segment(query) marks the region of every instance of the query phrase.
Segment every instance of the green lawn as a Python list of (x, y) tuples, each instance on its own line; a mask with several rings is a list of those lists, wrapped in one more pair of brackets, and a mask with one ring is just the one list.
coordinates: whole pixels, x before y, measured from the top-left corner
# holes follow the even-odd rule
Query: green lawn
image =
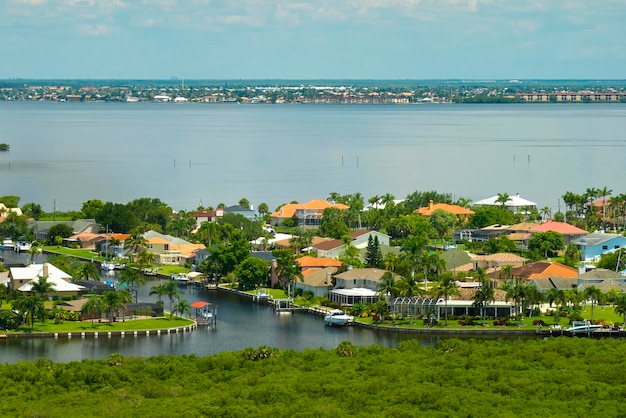
[(26, 327), (22, 327), (17, 331), (11, 332), (25, 332), (29, 333), (33, 332), (37, 333), (42, 332), (46, 333), (63, 332), (85, 332), (96, 331), (100, 332), (115, 331), (124, 331), (147, 330), (173, 328), (191, 325), (194, 321), (174, 316), (170, 322), (169, 316), (162, 318), (140, 319), (129, 320), (128, 317), (125, 322), (115, 322), (110, 324), (104, 320), (101, 322), (95, 321), (92, 327), (91, 321), (65, 321), (61, 324), (55, 324), (53, 320), (48, 320), (42, 325), (40, 321), (35, 323), (34, 328)]
[(69, 256), (83, 258), (83, 259), (101, 261), (105, 258), (100, 256), (95, 251), (88, 249), (74, 249), (66, 247), (60, 246), (61, 247), (53, 246), (43, 246), (43, 250), (48, 253), (54, 254), (67, 255)]
[(264, 291), (269, 294), (270, 294), (273, 299), (282, 299), (287, 298), (287, 295), (283, 289), (263, 288), (258, 288), (260, 289), (246, 291), (245, 293), (252, 294), (252, 295), (256, 294), (258, 290), (259, 292)]

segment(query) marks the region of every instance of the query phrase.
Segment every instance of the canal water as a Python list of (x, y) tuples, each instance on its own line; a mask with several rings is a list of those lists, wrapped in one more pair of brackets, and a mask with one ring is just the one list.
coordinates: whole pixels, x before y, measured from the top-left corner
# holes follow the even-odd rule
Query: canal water
[[(423, 344), (434, 344), (440, 337), (408, 335), (401, 333), (368, 330), (357, 327), (326, 327), (321, 317), (302, 313), (276, 313), (270, 305), (254, 303), (249, 299), (223, 291), (189, 288), (180, 288), (182, 298), (191, 303), (202, 300), (218, 304), (217, 325), (214, 329), (202, 327), (193, 332), (156, 336), (139, 336), (87, 338), (58, 339), (48, 338), (18, 339), (0, 339), (0, 363), (6, 363), (43, 358), (64, 362), (86, 359), (105, 359), (112, 353), (119, 353), (125, 356), (146, 356), (192, 354), (205, 355), (265, 345), (282, 349), (303, 350), (309, 348), (335, 348), (342, 340), (348, 340), (356, 345), (365, 346), (376, 344), (387, 347), (397, 346), (400, 341), (411, 338), (419, 338)], [(160, 281), (152, 281), (138, 290), (139, 302), (155, 302), (157, 297), (149, 295), (151, 286), (157, 285)], [(26, 255), (17, 255), (3, 250), (0, 254), (8, 262), (26, 262)], [(117, 280), (117, 272), (103, 274), (102, 280)], [(40, 255), (36, 262), (42, 262), (46, 255)], [(166, 310), (169, 303), (166, 299)]]

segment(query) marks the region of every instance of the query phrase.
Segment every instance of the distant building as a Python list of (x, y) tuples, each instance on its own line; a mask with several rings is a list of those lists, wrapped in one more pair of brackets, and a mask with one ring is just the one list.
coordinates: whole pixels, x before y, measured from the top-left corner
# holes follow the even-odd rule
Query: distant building
[(504, 204), (497, 202), (498, 196), (494, 196), (474, 202), (474, 206), (486, 206), (503, 207), (515, 213), (527, 213), (536, 208), (536, 203), (522, 198), (520, 197), (519, 193), (512, 196), (509, 196), (509, 198)]
[(599, 259), (602, 254), (604, 254), (615, 251), (626, 246), (626, 237), (616, 234), (600, 232), (594, 232), (571, 242), (576, 245), (577, 245), (581, 252), (581, 259), (584, 261), (594, 261)]

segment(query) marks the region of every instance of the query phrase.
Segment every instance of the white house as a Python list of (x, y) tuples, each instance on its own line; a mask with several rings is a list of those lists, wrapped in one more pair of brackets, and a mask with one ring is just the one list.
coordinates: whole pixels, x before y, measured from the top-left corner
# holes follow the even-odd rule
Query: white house
[(26, 267), (11, 267), (9, 275), (9, 286), (11, 290), (15, 289), (23, 293), (30, 293), (32, 290), (32, 285), (33, 281), (37, 281), (41, 277), (47, 278), (47, 281), (53, 285), (53, 292), (50, 292), (50, 295), (59, 296), (74, 296), (85, 290), (83, 286), (71, 283), (71, 276), (48, 262), (42, 264), (32, 264)]

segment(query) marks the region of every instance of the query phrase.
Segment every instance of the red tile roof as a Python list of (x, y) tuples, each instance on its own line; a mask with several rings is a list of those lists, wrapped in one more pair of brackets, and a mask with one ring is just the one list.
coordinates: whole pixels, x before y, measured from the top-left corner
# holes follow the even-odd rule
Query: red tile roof
[(286, 204), (279, 208), (279, 210), (269, 215), (274, 218), (292, 218), (295, 214), (297, 209), (311, 210), (315, 210), (321, 213), (324, 209), (329, 208), (336, 208), (342, 210), (350, 209), (347, 205), (339, 203), (335, 203), (320, 199), (316, 199), (302, 204)]
[(322, 267), (339, 267), (343, 264), (341, 262), (335, 259), (326, 257), (318, 257), (304, 256), (296, 259), (301, 268)]
[(542, 232), (553, 231), (565, 235), (585, 235), (589, 233), (587, 231), (564, 222), (558, 222), (551, 221), (538, 225), (532, 228), (531, 232)]

